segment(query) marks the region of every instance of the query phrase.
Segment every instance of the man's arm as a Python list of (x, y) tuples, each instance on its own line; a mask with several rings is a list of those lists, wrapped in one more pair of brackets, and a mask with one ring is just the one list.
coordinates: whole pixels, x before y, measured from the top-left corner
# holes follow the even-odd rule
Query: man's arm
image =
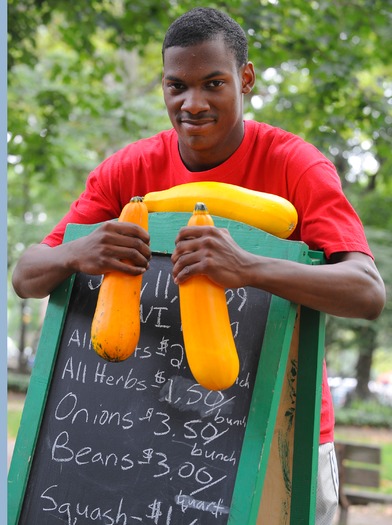
[(380, 275), (372, 259), (367, 255), (357, 252), (335, 254), (329, 264), (317, 266), (302, 264), (296, 262), (265, 257), (252, 254), (239, 247), (234, 241), (227, 230), (208, 227), (185, 227), (180, 230), (176, 240), (176, 248), (172, 256), (174, 265), (173, 274), (175, 281), (178, 285), (192, 275), (204, 274), (223, 287), (240, 287), (248, 285), (261, 289), (302, 305), (337, 316), (355, 318), (374, 319), (379, 316), (385, 304), (385, 287)]
[(19, 260), (13, 273), (12, 282), (16, 293), (21, 297), (25, 298), (30, 297), (41, 298), (50, 294), (55, 287), (72, 274), (78, 271), (97, 275), (116, 270), (132, 275), (137, 275), (144, 272), (148, 266), (151, 255), (149, 244), (150, 237), (146, 231), (138, 226), (130, 223), (110, 221), (101, 225), (93, 232), (87, 236), (52, 248), (46, 245), (33, 245), (26, 250)]

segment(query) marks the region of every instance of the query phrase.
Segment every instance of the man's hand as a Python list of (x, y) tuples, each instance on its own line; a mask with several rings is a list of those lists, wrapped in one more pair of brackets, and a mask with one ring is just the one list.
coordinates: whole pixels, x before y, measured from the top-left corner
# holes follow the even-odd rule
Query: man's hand
[(40, 244), (29, 247), (18, 261), (13, 274), (13, 285), (16, 292), (20, 297), (31, 297), (40, 298), (49, 295), (53, 289), (69, 276), (78, 271), (97, 275), (116, 270), (132, 275), (138, 275), (147, 270), (151, 255), (151, 251), (149, 245), (150, 237), (147, 231), (136, 225), (124, 222), (108, 221), (101, 225), (89, 235), (52, 248), (46, 245)]
[(236, 244), (227, 230), (213, 227), (182, 227), (176, 239), (176, 247), (172, 255), (174, 281), (179, 285), (192, 275), (203, 274), (224, 288), (235, 288), (249, 285), (279, 296), (290, 301), (333, 315), (350, 318), (374, 319), (379, 316), (385, 304), (385, 286), (373, 260), (365, 254), (357, 252), (335, 253), (327, 264), (314, 266), (287, 260), (255, 255), (244, 250)]
[(90, 234), (71, 243), (69, 256), (73, 270), (91, 274), (101, 274), (116, 270), (132, 275), (138, 275), (147, 269), (151, 254), (149, 246), (150, 238), (149, 233), (139, 226), (131, 223), (110, 221), (104, 223)]
[(225, 288), (238, 288), (248, 284), (249, 276), (247, 269), (254, 256), (238, 246), (233, 239), (227, 229), (218, 228), (211, 226), (198, 226), (194, 227), (185, 227), (180, 230), (175, 241), (176, 247), (171, 258), (174, 265), (173, 270), (173, 277), (176, 284), (180, 284), (193, 275), (202, 274), (208, 277), (217, 284)]

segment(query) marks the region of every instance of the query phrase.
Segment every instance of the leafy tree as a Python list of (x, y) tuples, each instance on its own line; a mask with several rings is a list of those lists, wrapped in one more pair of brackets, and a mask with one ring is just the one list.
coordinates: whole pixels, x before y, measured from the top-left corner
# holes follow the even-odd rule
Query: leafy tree
[[(392, 327), (390, 321), (392, 310), (392, 295), (388, 294), (385, 310), (376, 321), (370, 321), (329, 317), (327, 323), (328, 330), (326, 339), (327, 359), (331, 360), (333, 368), (340, 367), (336, 371), (345, 374), (349, 374), (357, 378), (357, 385), (355, 396), (364, 399), (370, 396), (368, 385), (370, 380), (375, 378), (372, 375), (372, 365), (375, 353), (379, 349), (389, 349), (392, 335)], [(388, 291), (392, 289), (392, 272), (391, 268), (392, 248), (390, 233), (382, 229), (367, 228), (366, 233)], [(356, 362), (347, 363), (350, 353), (354, 349), (358, 356)], [(339, 365), (335, 359), (336, 353), (339, 357)]]

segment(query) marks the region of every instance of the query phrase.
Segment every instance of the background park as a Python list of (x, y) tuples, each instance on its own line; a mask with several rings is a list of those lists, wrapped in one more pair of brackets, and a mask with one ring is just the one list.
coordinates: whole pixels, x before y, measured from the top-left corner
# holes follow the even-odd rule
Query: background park
[[(249, 40), (249, 58), (255, 65), (257, 80), (255, 89), (246, 99), (246, 116), (289, 130), (312, 143), (335, 163), (345, 192), (361, 217), (379, 269), (387, 288), (388, 300), (384, 312), (377, 321), (370, 322), (327, 317), (326, 354), (336, 409), (337, 438), (379, 444), (382, 450), (381, 492), (392, 494), (392, 234), (392, 34), (392, 0), (313, 0), (229, 0), (220, 2), (199, 1), (197, 5), (222, 8), (235, 18), (247, 32)], [(119, 0), (81, 1), (70, 6), (68, 0), (8, 0), (8, 283), (17, 258), (27, 246), (40, 241), (66, 211), (70, 203), (82, 191), (88, 172), (109, 155), (130, 142), (170, 127), (161, 92), (161, 43), (167, 27), (174, 18), (196, 5), (188, 0)], [(47, 301), (19, 300), (8, 284), (8, 387), (9, 391), (8, 432), (11, 441), (15, 439)]]

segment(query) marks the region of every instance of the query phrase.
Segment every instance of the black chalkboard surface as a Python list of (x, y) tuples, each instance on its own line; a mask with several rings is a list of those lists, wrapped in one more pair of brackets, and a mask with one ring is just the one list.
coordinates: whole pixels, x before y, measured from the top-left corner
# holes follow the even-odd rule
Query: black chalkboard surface
[(100, 519), (104, 523), (159, 523), (181, 525), (214, 523), (222, 525), (227, 523), (230, 505), (269, 305), (269, 295), (259, 290), (245, 288), (227, 291), (231, 319), (241, 363), (241, 370), (237, 383), (228, 390), (221, 392), (208, 391), (197, 384), (190, 373), (185, 356), (179, 316), (178, 290), (171, 279), (171, 258), (159, 255), (153, 257), (150, 270), (144, 276), (141, 305), (141, 337), (134, 355), (122, 363), (108, 363), (95, 354), (90, 345), (89, 334), (100, 282), (100, 277), (79, 274), (75, 280), (52, 382), (20, 521), (20, 525), (70, 523), (83, 523)]
[[(51, 295), (8, 477), (8, 525), (81, 525), (93, 523), (131, 525), (135, 523), (165, 525), (250, 525), (255, 523), (265, 476), (290, 344), (297, 313), (297, 305), (253, 288), (227, 289), (227, 301), (242, 369), (235, 385), (222, 392), (207, 391), (195, 382), (188, 368), (182, 339), (177, 289), (172, 280), (170, 255), (179, 228), (188, 222), (189, 214), (151, 214), (149, 221), (154, 256), (149, 271), (144, 275), (141, 299), (141, 336), (135, 353), (123, 363), (109, 363), (97, 356), (90, 346), (90, 329), (101, 277), (79, 274), (68, 279)], [(285, 241), (238, 222), (214, 217), (216, 226), (228, 228), (235, 241), (253, 253), (313, 264), (305, 243)], [(69, 225), (65, 242), (89, 234), (98, 225)], [(313, 480), (305, 489), (310, 494), (314, 486)], [(303, 413), (309, 417), (309, 410), (305, 405)]]

